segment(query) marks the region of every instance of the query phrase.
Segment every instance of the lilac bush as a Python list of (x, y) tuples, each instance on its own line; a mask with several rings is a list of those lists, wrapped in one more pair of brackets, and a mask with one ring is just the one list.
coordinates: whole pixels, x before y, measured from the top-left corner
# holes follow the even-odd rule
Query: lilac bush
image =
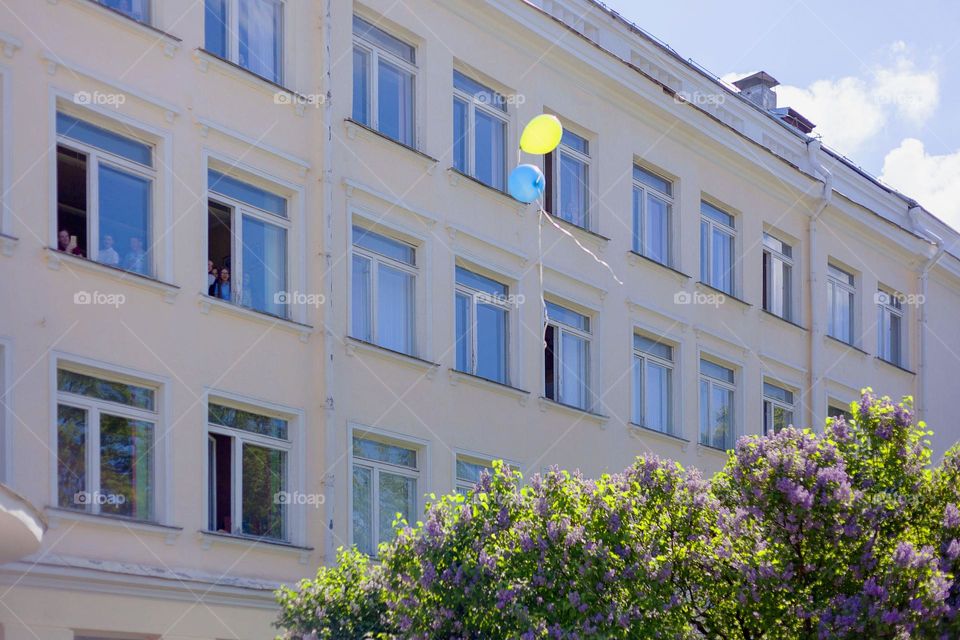
[(354, 550), (341, 550), (335, 565), (321, 568), (316, 578), (277, 592), (282, 612), (277, 624), (286, 637), (311, 636), (322, 640), (370, 638), (516, 638), (521, 640), (592, 638), (810, 638), (960, 638), (960, 509), (960, 449), (953, 449), (939, 466), (931, 469), (926, 427), (914, 423), (909, 398), (897, 405), (866, 390), (852, 407), (853, 417), (829, 421), (822, 433), (790, 428), (768, 437), (741, 437), (722, 472), (706, 483), (696, 471), (662, 459), (640, 458), (624, 472), (591, 479), (553, 469), (526, 482), (499, 463), (467, 496), (457, 494), (434, 499), (421, 523), (399, 523), (395, 541), (380, 546), (378, 563)]

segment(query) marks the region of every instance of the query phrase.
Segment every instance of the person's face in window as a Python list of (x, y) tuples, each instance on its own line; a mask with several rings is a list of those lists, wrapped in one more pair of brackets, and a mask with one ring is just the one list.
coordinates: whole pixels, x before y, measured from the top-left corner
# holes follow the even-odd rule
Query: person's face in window
[(65, 250), (68, 246), (70, 241), (69, 233), (65, 230), (59, 230), (58, 237), (59, 246), (61, 250)]
[(105, 235), (103, 243), (104, 245), (104, 249), (109, 249), (113, 248), (114, 244), (114, 238), (110, 235)]
[(225, 268), (223, 268), (220, 272), (220, 278), (222, 282), (228, 282), (230, 278), (230, 274), (229, 269)]
[(208, 273), (215, 273), (215, 269), (213, 261), (209, 260), (208, 261)]
[(140, 239), (136, 237), (132, 237), (130, 240), (130, 248), (133, 253), (138, 253), (142, 252), (142, 243)]

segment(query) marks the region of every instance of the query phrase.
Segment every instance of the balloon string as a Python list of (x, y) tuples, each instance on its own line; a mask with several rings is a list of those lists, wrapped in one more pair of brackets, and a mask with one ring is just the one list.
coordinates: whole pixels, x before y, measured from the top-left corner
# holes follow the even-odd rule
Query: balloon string
[(548, 348), (546, 339), (548, 316), (545, 299), (544, 286), (544, 272), (543, 263), (542, 240), (543, 219), (545, 215), (545, 212), (542, 199), (539, 200), (538, 233), (538, 258), (539, 280), (539, 288), (542, 316), (542, 338), (544, 349)]
[[(544, 211), (541, 204), (541, 217), (545, 217), (555, 228), (572, 239), (576, 243), (578, 247), (589, 255), (597, 262), (607, 269), (618, 284), (623, 285), (623, 281), (618, 277), (609, 264), (600, 258), (594, 253), (580, 242), (572, 233), (560, 226), (557, 222), (552, 219), (552, 215)], [(542, 269), (542, 254), (541, 256), (541, 271)]]

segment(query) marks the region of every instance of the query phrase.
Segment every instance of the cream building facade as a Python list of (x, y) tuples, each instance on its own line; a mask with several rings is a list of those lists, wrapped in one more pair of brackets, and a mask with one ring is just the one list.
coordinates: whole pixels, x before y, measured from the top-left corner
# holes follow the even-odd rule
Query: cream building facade
[[(958, 439), (949, 400), (959, 352), (960, 272), (955, 231), (822, 145), (799, 114), (777, 107), (766, 73), (728, 88), (602, 6), (583, 0), (408, 2), (322, 0), (16, 0), (0, 7), (0, 301), (0, 620), (3, 638), (261, 638), (274, 634), (272, 589), (310, 575), (343, 544), (374, 550), (398, 510), (415, 519), (430, 494), (465, 489), (489, 461), (501, 458), (528, 476), (554, 464), (591, 475), (622, 469), (638, 455), (654, 453), (714, 473), (736, 437), (788, 424), (819, 425), (845, 407), (865, 384), (891, 396), (914, 395), (940, 454)], [(568, 133), (550, 158), (520, 157), (545, 169), (553, 224), (503, 193), (524, 123), (539, 113), (555, 113)], [(231, 277), (213, 282), (208, 264)]]

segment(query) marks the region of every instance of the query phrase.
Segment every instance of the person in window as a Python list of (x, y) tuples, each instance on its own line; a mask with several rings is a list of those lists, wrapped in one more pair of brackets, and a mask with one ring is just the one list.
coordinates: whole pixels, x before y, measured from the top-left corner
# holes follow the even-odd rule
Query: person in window
[(119, 266), (120, 258), (114, 247), (114, 240), (112, 236), (108, 234), (103, 237), (102, 245), (98, 255), (98, 261), (106, 265), (115, 267)]
[(81, 257), (85, 257), (83, 252), (77, 245), (77, 241), (76, 236), (72, 236), (67, 229), (61, 229), (58, 234), (58, 250), (67, 253)]
[(215, 266), (213, 260), (208, 260), (208, 290), (215, 283), (219, 276), (219, 271)]
[(231, 300), (231, 291), (230, 272), (227, 267), (222, 267), (219, 272), (219, 278), (211, 286), (209, 290), (209, 295), (218, 298), (229, 301)]
[(146, 274), (146, 256), (141, 239), (133, 235), (130, 239), (130, 249), (124, 259), (124, 269), (142, 274)]

